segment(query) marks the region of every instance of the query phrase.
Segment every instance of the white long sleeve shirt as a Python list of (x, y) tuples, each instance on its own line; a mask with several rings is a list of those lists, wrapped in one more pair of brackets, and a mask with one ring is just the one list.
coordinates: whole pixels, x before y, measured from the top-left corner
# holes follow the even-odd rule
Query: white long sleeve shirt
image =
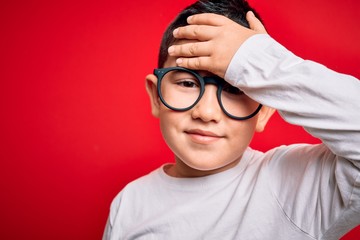
[(276, 148), (264, 153), (248, 148), (243, 155), (241, 161), (233, 168), (210, 176), (195, 178), (176, 178), (168, 176), (162, 167), (127, 185), (112, 202), (108, 221), (103, 238), (104, 240), (133, 239), (182, 239), (212, 239), (216, 240), (241, 239), (338, 239), (348, 231), (360, 223), (360, 81), (350, 76), (337, 73), (317, 63), (303, 60), (293, 54), (266, 34), (254, 36), (247, 40), (236, 53), (226, 73), (225, 79), (245, 91), (250, 97), (263, 104), (275, 108), (286, 121), (303, 127), (314, 136), (322, 140), (322, 145), (298, 144)]

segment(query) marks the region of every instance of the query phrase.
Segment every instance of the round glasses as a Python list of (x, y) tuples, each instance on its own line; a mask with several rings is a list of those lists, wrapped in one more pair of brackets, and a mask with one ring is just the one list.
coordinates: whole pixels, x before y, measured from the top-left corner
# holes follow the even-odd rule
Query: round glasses
[(212, 84), (217, 86), (217, 98), (222, 111), (230, 118), (238, 120), (245, 120), (254, 117), (261, 109), (262, 105), (249, 98), (244, 92), (228, 83), (223, 79), (217, 76), (205, 77), (200, 76), (197, 72), (186, 68), (178, 67), (171, 67), (167, 68), (154, 69), (154, 74), (158, 77), (157, 89), (161, 102), (170, 109), (176, 111), (186, 111), (192, 108), (199, 102), (205, 91), (205, 84)]

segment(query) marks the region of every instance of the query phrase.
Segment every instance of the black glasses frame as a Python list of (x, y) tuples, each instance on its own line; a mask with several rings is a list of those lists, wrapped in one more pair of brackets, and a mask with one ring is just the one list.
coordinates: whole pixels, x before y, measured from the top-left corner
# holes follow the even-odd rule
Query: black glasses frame
[[(262, 107), (262, 104), (259, 105), (254, 112), (247, 116), (243, 117), (238, 117), (231, 114), (227, 112), (222, 103), (221, 98), (221, 93), (226, 82), (225, 80), (217, 76), (203, 77), (195, 71), (186, 68), (180, 67), (170, 67), (166, 68), (162, 68), (154, 69), (154, 75), (157, 76), (157, 89), (158, 95), (162, 103), (168, 108), (175, 111), (185, 111), (189, 110), (195, 106), (199, 102), (203, 95), (205, 91), (205, 84), (213, 84), (217, 86), (217, 96), (218, 102), (223, 112), (229, 117), (236, 120), (246, 120), (251, 118), (255, 116), (259, 112)], [(188, 72), (196, 77), (200, 84), (200, 93), (198, 98), (193, 104), (188, 107), (184, 108), (177, 108), (173, 107), (166, 102), (162, 95), (161, 90), (161, 83), (164, 76), (169, 72), (174, 70), (178, 70)]]

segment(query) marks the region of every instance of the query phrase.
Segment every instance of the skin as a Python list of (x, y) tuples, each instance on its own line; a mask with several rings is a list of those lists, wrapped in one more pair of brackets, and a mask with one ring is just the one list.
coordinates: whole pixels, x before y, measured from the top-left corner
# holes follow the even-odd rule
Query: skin
[[(211, 85), (207, 85), (206, 90), (203, 96), (196, 106), (187, 111), (181, 112), (170, 110), (160, 102), (156, 89), (157, 85), (157, 79), (155, 75), (151, 74), (146, 76), (146, 88), (151, 101), (152, 114), (160, 120), (160, 127), (164, 138), (167, 144), (173, 152), (175, 156), (175, 164), (166, 166), (165, 170), (168, 175), (175, 177), (199, 177), (221, 172), (233, 167), (240, 161), (245, 150), (248, 146), (255, 132), (261, 132), (264, 128), (267, 122), (273, 113), (272, 109), (265, 107), (253, 118), (243, 121), (234, 120), (224, 114), (219, 105), (216, 95), (217, 86)], [(187, 52), (189, 47), (202, 43), (199, 39), (187, 38), (188, 40), (177, 41), (177, 46), (180, 49), (174, 49), (173, 54), (169, 56), (163, 67), (167, 67), (179, 65), (179, 61), (177, 57), (180, 55), (184, 56), (183, 51)], [(200, 65), (196, 64), (193, 68), (200, 70), (206, 69), (209, 71), (201, 71), (201, 75), (213, 75), (214, 71), (220, 76), (225, 75), (225, 70), (216, 66), (217, 71), (206, 65), (211, 62), (211, 57), (206, 57), (206, 61), (200, 60), (203, 58), (198, 56)], [(182, 61), (182, 66), (190, 68), (191, 63), (193, 59), (188, 59)], [(179, 36), (188, 36), (188, 30), (179, 30)], [(225, 23), (229, 23), (233, 26), (232, 21), (217, 15)], [(200, 39), (209, 39), (200, 35)], [(190, 51), (195, 55), (198, 51)], [(201, 18), (200, 22), (208, 21)], [(218, 54), (214, 54), (210, 56), (215, 56)]]

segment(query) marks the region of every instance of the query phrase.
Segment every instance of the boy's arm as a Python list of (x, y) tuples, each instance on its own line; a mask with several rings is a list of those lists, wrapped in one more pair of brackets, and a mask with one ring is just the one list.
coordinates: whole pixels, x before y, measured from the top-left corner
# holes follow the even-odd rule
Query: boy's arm
[[(280, 203), (293, 222), (303, 229), (322, 229), (322, 234), (328, 234), (334, 236), (346, 229), (360, 223), (360, 103), (360, 81), (353, 77), (335, 72), (318, 63), (301, 59), (290, 52), (266, 34), (255, 34), (261, 27), (253, 28), (260, 23), (247, 18), (252, 25), (251, 33), (238, 41), (239, 48), (234, 51), (237, 39), (231, 35), (221, 36), (221, 24), (228, 24), (222, 17), (216, 24), (216, 18), (212, 17), (212, 31), (208, 26), (205, 37), (201, 36), (203, 27), (196, 29), (197, 38), (191, 37), (201, 42), (191, 43), (184, 46), (174, 46), (171, 52), (172, 56), (181, 56), (182, 61), (178, 62), (180, 66), (196, 69), (207, 70), (225, 78), (226, 80), (242, 89), (250, 97), (263, 104), (277, 109), (283, 118), (290, 123), (302, 126), (315, 137), (320, 138), (326, 146), (289, 150), (282, 157), (284, 165), (283, 172), (274, 172), (275, 175), (279, 173), (279, 182), (276, 186), (276, 194)], [(305, 199), (311, 199), (306, 206), (308, 209), (302, 213), (296, 210), (295, 205)], [(242, 27), (238, 25), (230, 24), (235, 37), (239, 35)], [(190, 35), (184, 27), (174, 34), (179, 37)], [(295, 182), (294, 186), (285, 190), (284, 186)], [(315, 223), (310, 221), (313, 217), (318, 219), (318, 228)], [(202, 49), (206, 46), (212, 46), (207, 52)], [(224, 58), (223, 62), (218, 62), (222, 53)], [(316, 235), (316, 230), (307, 231)], [(202, 14), (201, 18), (205, 18), (207, 14)], [(222, 46), (214, 47), (217, 43)], [(291, 177), (295, 180), (284, 178)], [(314, 203), (314, 209), (310, 203)], [(206, 23), (203, 19), (201, 24)]]
[(252, 98), (259, 102), (279, 110), (280, 115), (288, 122), (302, 126), (312, 135), (321, 139), (325, 146), (300, 147), (288, 148), (277, 156), (277, 163), (271, 164), (270, 171), (277, 177), (272, 179), (272, 188), (282, 208), (297, 226), (313, 236), (321, 236), (325, 239), (339, 237), (347, 231), (360, 223), (360, 92), (360, 81), (353, 77), (335, 72), (318, 63), (301, 59), (290, 52), (266, 34), (254, 35), (243, 44), (233, 58), (224, 77), (233, 84), (239, 87)]
[[(175, 38), (184, 38), (198, 40), (195, 42), (177, 45), (169, 47), (169, 55), (179, 57), (177, 62), (178, 66), (199, 70), (206, 70), (224, 78), (231, 83), (241, 88), (244, 92), (255, 100), (263, 104), (277, 109), (288, 122), (305, 127), (311, 134), (321, 139), (334, 153), (347, 159), (360, 160), (360, 125), (358, 121), (360, 117), (360, 82), (352, 76), (337, 73), (317, 63), (310, 61), (306, 61), (294, 55), (266, 34), (258, 34), (266, 32), (262, 24), (250, 11), (247, 16), (251, 29), (245, 28), (223, 16), (208, 13), (195, 15), (188, 19), (190, 25), (178, 28), (174, 33)], [(360, 163), (354, 163), (359, 167)]]
[(281, 115), (287, 122), (302, 126), (314, 136), (321, 139), (334, 154), (354, 161), (355, 165), (360, 168), (360, 85), (360, 81), (352, 76), (335, 72), (316, 62), (301, 59), (293, 54), (266, 34), (254, 36), (241, 47), (234, 57), (228, 68), (225, 78), (233, 84), (239, 87), (248, 95), (257, 101), (278, 110)]

